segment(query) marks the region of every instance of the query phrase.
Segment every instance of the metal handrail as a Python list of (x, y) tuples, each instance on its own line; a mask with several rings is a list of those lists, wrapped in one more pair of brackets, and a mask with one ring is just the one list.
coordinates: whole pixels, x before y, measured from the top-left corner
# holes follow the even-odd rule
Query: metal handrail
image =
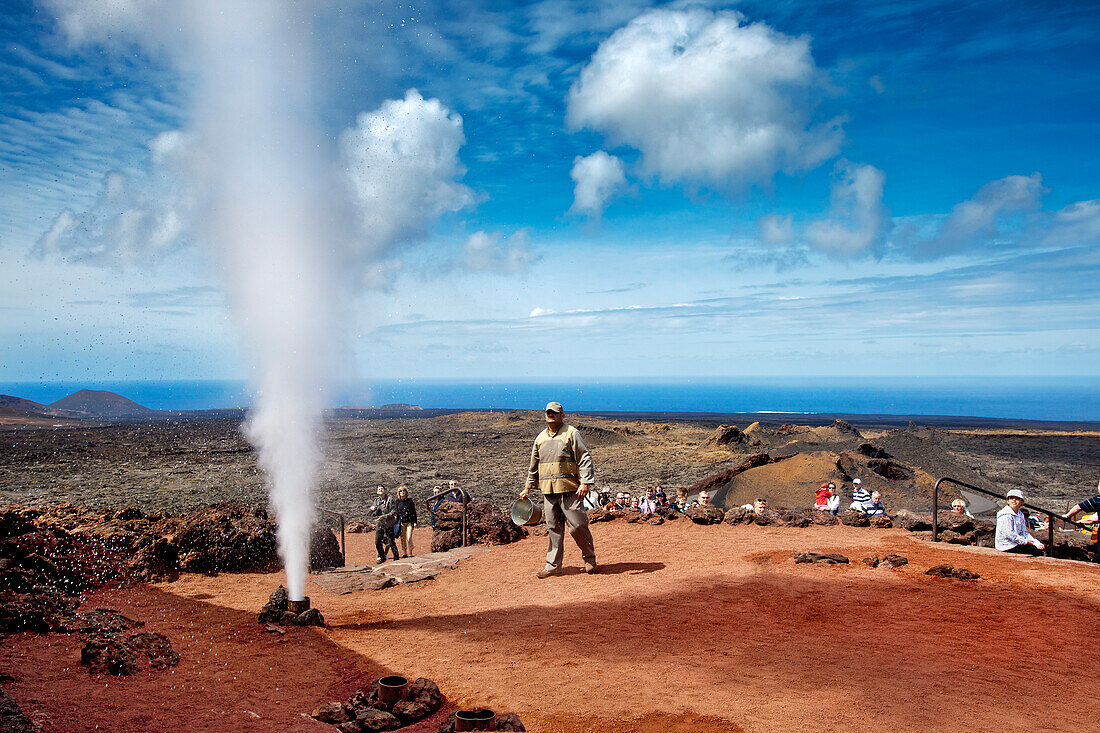
[[(970, 484), (954, 478), (945, 476), (938, 479), (934, 485), (932, 500), (933, 504), (932, 511), (932, 541), (938, 541), (938, 494), (941, 483), (949, 482), (997, 499), (1005, 499), (1002, 494)], [(1058, 513), (1024, 502), (1023, 506), (1046, 515), (1048, 519), (1048, 541), (1046, 545), (1046, 554), (1052, 557), (1054, 549), (1054, 521), (1056, 520), (1085, 529), (1090, 528), (1082, 523), (1068, 519)]]
[[(468, 542), (467, 511), (467, 505), (470, 500), (467, 491), (460, 489), (449, 489), (440, 494), (435, 494), (425, 499), (425, 509), (434, 520), (435, 512), (430, 505), (433, 500), (446, 501), (446, 495), (452, 491), (459, 491), (462, 501), (462, 547), (467, 546)], [(433, 533), (434, 531), (434, 522), (433, 524)]]
[(334, 516), (339, 518), (340, 530), (340, 543), (342, 563), (341, 567), (346, 567), (346, 550), (345, 527), (345, 516), (337, 512), (318, 507), (318, 510), (323, 513)]

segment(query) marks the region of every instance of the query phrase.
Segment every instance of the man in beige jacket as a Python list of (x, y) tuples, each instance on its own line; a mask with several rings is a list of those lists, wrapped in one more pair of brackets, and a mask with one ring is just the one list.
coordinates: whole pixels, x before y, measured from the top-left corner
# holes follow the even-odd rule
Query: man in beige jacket
[(583, 503), (584, 498), (594, 485), (594, 467), (591, 455), (579, 433), (573, 426), (564, 424), (564, 409), (559, 402), (550, 402), (545, 409), (547, 427), (534, 441), (526, 484), (520, 496), (526, 499), (531, 489), (538, 487), (543, 495), (543, 514), (549, 534), (549, 548), (544, 569), (537, 574), (538, 578), (562, 575), (564, 528), (568, 526), (569, 533), (580, 548), (586, 572), (592, 575), (597, 569), (594, 545)]

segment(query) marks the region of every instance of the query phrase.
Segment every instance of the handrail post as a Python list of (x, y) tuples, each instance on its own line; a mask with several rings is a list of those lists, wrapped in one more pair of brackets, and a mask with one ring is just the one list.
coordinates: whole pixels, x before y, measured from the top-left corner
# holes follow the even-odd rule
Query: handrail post
[(467, 544), (467, 506), (468, 500), (466, 492), (464, 490), (461, 495), (462, 497), (462, 545), (464, 548)]
[(934, 542), (938, 541), (938, 494), (940, 483), (945, 479), (942, 477), (936, 481), (933, 488), (932, 526), (932, 541)]
[(1054, 519), (1053, 515), (1048, 514), (1048, 533), (1047, 554), (1049, 557), (1053, 557), (1054, 545)]

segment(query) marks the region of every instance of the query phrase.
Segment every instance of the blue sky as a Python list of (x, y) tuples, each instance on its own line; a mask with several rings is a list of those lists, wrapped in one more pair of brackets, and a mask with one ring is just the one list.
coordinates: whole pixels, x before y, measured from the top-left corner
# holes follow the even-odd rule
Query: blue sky
[[(536, 3), (332, 3), (306, 23), (311, 62), (305, 71), (273, 63), (270, 74), (310, 74), (309, 124), (339, 166), (348, 190), (347, 292), (330, 318), (345, 376), (461, 378), (903, 375), (1100, 375), (1100, 147), (1100, 5), (1080, 2), (817, 2), (676, 3), (544, 1)], [(246, 316), (230, 306), (233, 276), (202, 223), (202, 177), (190, 170), (203, 145), (201, 65), (172, 21), (180, 4), (12, 0), (0, 17), (0, 381), (245, 378), (253, 367), (239, 335)]]

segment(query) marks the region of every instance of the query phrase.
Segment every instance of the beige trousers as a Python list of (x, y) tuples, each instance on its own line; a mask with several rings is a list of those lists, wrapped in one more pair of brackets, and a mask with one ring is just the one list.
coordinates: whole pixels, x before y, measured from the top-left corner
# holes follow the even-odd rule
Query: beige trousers
[(408, 557), (414, 555), (413, 546), (413, 532), (414, 526), (410, 523), (403, 523), (400, 528), (399, 535), (397, 539), (403, 556)]
[(543, 494), (544, 503), (543, 512), (549, 536), (549, 547), (546, 560), (546, 568), (561, 568), (564, 550), (563, 545), (564, 531), (566, 527), (581, 551), (584, 562), (595, 562), (594, 544), (583, 502), (575, 491), (561, 494)]

